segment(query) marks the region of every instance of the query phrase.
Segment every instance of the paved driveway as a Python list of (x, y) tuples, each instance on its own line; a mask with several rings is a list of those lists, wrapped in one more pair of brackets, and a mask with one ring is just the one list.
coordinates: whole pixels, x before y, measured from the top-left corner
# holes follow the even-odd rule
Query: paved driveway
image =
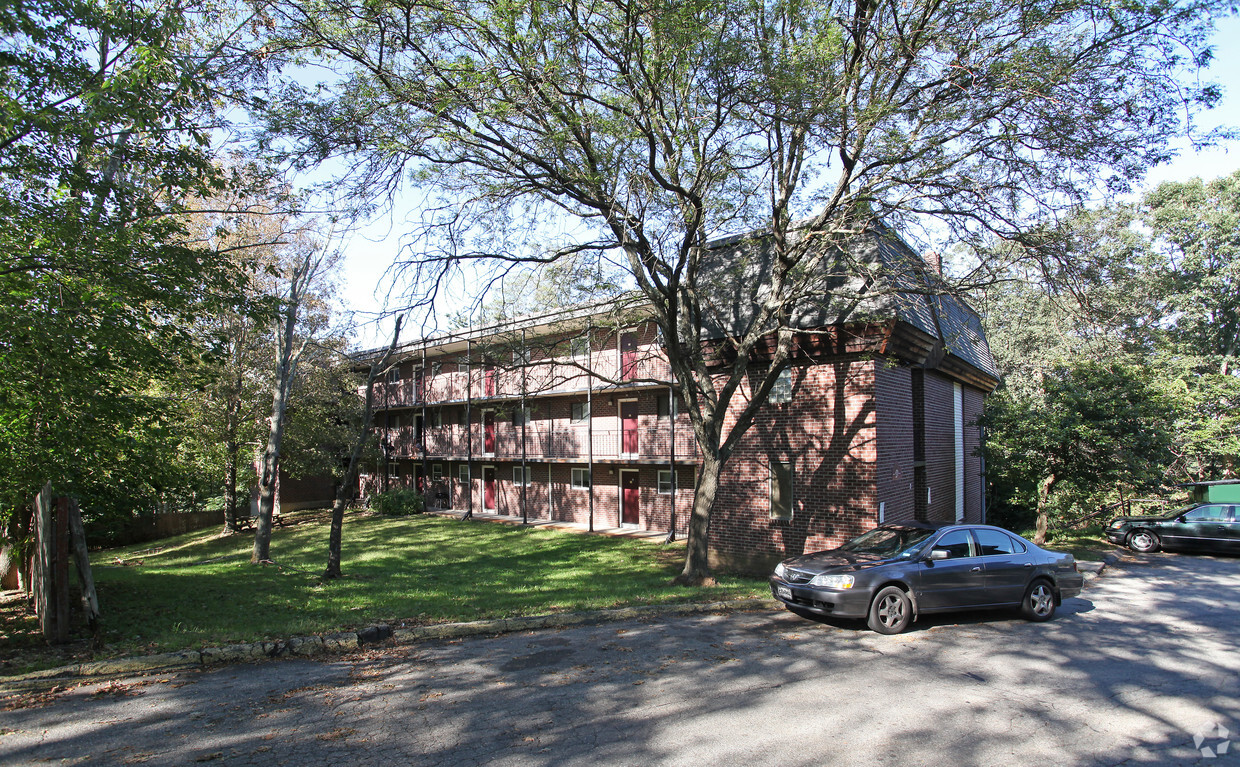
[[(1217, 725), (1240, 735), (1240, 560), (1157, 554), (1112, 568), (1047, 624), (1032, 624), (1001, 614), (926, 621), (904, 636), (882, 637), (854, 626), (823, 625), (780, 612), (734, 613), (511, 635), (373, 651), (342, 662), (288, 661), (96, 684), (71, 690), (49, 705), (0, 713), (0, 763), (68, 762), (176, 764), (194, 760), (249, 764), (735, 765), (916, 764), (1240, 764), (1240, 752), (1211, 757), (1225, 744)], [(1195, 733), (1208, 734), (1206, 756), (1193, 745)]]

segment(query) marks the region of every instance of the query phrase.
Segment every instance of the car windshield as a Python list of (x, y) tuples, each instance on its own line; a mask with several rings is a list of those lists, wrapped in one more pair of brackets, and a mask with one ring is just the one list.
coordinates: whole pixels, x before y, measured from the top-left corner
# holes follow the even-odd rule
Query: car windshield
[(914, 550), (936, 531), (930, 529), (897, 527), (881, 527), (870, 531), (842, 545), (840, 549), (852, 553), (870, 555), (886, 558), (911, 555)]
[(1196, 505), (1191, 505), (1180, 508), (1165, 516), (1164, 519), (1173, 520), (1197, 507)]

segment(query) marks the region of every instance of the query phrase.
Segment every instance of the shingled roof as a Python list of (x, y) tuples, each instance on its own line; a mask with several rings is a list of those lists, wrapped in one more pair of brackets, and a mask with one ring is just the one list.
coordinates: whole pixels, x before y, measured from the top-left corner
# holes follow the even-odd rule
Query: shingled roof
[[(791, 326), (807, 330), (848, 325), (873, 324), (887, 325), (907, 342), (900, 346), (905, 361), (951, 374), (989, 391), (997, 385), (1000, 375), (985, 338), (980, 319), (961, 297), (952, 294), (939, 272), (890, 228), (879, 224), (849, 242), (846, 250), (833, 249), (816, 273), (801, 275), (790, 294), (799, 296), (791, 312)], [(774, 257), (769, 236), (760, 234), (728, 238), (713, 243), (698, 285), (710, 311), (703, 324), (706, 338), (719, 339), (738, 334), (751, 325), (757, 307), (769, 299), (771, 265)]]

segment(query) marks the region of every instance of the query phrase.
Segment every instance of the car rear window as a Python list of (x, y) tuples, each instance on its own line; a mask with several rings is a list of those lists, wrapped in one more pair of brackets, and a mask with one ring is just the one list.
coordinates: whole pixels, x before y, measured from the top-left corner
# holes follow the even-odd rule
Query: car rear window
[(1002, 532), (997, 530), (975, 529), (974, 533), (980, 548), (980, 556), (1008, 555), (1018, 553), (1014, 539)]

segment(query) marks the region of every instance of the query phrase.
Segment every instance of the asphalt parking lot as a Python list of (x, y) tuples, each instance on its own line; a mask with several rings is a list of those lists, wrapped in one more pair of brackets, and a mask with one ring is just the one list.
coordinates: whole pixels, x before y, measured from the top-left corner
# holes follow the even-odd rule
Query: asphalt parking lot
[(777, 610), (689, 616), (373, 649), (341, 661), (292, 660), (93, 682), (0, 714), (0, 763), (180, 764), (196, 761), (236, 764), (371, 764), (624, 765), (1023, 764), (1239, 764), (1240, 737), (1240, 655), (1235, 648), (1240, 616), (1240, 558), (1155, 555), (1127, 558), (1062, 607), (1054, 621), (1035, 625), (1001, 612), (934, 618), (895, 638), (872, 634), (857, 624), (817, 624)]

